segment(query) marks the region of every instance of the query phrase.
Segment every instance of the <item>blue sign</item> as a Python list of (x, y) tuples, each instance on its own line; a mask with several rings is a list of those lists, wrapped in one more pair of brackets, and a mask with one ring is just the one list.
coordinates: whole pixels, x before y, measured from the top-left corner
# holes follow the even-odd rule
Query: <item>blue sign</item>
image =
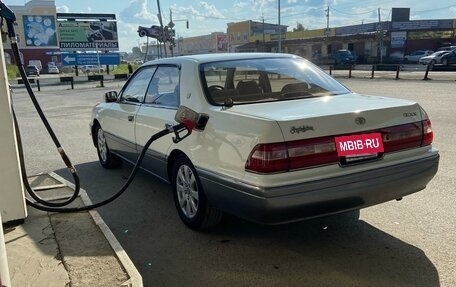
[(62, 54), (62, 64), (65, 66), (73, 66), (78, 65), (76, 66), (89, 65), (116, 65), (120, 63), (120, 57), (119, 53), (80, 53), (82, 54), (75, 53), (70, 54)]

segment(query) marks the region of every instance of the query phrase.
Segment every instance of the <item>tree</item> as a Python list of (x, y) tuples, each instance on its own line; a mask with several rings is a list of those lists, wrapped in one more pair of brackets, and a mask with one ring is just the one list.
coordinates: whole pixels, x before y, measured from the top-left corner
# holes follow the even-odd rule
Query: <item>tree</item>
[(293, 28), (293, 32), (302, 31), (308, 30), (302, 25), (304, 24), (297, 22), (297, 27), (295, 28)]

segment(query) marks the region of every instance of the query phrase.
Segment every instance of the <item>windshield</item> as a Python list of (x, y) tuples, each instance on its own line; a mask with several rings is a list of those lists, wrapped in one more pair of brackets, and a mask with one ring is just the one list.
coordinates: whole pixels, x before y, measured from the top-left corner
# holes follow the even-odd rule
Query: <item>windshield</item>
[(307, 98), (345, 94), (350, 92), (347, 88), (335, 80), (325, 72), (313, 64), (306, 60), (301, 58), (256, 58), (254, 59), (226, 61), (203, 64), (201, 68), (203, 87), (206, 92), (206, 96), (209, 102), (214, 105), (239, 104), (245, 104), (261, 102), (290, 100)]

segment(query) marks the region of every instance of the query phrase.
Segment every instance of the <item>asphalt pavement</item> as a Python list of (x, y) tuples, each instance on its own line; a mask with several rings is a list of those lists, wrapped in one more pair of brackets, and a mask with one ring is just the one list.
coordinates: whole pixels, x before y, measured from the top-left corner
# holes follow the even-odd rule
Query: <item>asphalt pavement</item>
[[(141, 274), (145, 286), (297, 286), (456, 286), (456, 248), (456, 216), (454, 187), (456, 183), (456, 133), (456, 118), (454, 114), (456, 73), (445, 73), (443, 79), (434, 74), (429, 81), (422, 81), (422, 72), (403, 72), (400, 80), (396, 80), (386, 71), (383, 77), (356, 76), (349, 79), (346, 74), (334, 74), (340, 81), (355, 92), (404, 98), (418, 101), (427, 111), (431, 119), (435, 135), (434, 145), (440, 150), (441, 158), (439, 172), (426, 189), (403, 199), (363, 209), (359, 221), (344, 219), (317, 220), (278, 226), (261, 226), (228, 216), (219, 227), (203, 233), (187, 229), (180, 221), (175, 210), (169, 186), (145, 173), (140, 173), (129, 190), (112, 204), (97, 210)], [(75, 90), (58, 86), (44, 86), (38, 94), (38, 99), (67, 152), (80, 174), (83, 186), (93, 201), (103, 200), (125, 182), (131, 167), (125, 165), (115, 170), (104, 170), (97, 161), (96, 149), (90, 141), (88, 125), (92, 106), (102, 100), (104, 91), (120, 89), (122, 82), (105, 82), (104, 89), (95, 83), (77, 84)], [(45, 134), (22, 87), (15, 87), (13, 98), (23, 136), (27, 165), (30, 174), (54, 172), (64, 177), (70, 178), (52, 144)]]

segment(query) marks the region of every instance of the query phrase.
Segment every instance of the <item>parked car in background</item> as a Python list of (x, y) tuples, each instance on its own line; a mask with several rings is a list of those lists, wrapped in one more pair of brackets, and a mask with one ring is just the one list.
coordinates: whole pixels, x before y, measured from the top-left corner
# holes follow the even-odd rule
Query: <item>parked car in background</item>
[(153, 143), (145, 154), (141, 167), (171, 184), (176, 209), (183, 223), (193, 229), (204, 229), (219, 223), (224, 212), (259, 223), (275, 224), (352, 211), (409, 195), (425, 188), (437, 171), (440, 153), (432, 146), (433, 132), (430, 119), (422, 107), (414, 101), (360, 94), (351, 91), (314, 64), (298, 56), (287, 54), (253, 53), (229, 53), (196, 55), (167, 58), (147, 62), (136, 70), (119, 92), (113, 91), (105, 93), (105, 101), (93, 107), (90, 125), (93, 142), (103, 167), (114, 168), (123, 160), (132, 164), (152, 135), (177, 123), (175, 117), (178, 107), (185, 106), (201, 114), (195, 131), (182, 141), (174, 143), (170, 134)]
[(453, 50), (447, 53), (441, 57), (441, 62), (443, 65), (447, 65), (456, 64), (456, 49)]
[(27, 65), (25, 69), (26, 75), (29, 76), (39, 76), (40, 74), (39, 68), (35, 65)]
[(81, 71), (84, 73), (88, 74), (93, 73), (104, 73), (104, 68), (96, 65), (85, 65), (81, 67)]
[(420, 58), (430, 55), (434, 52), (430, 50), (419, 50), (407, 55), (404, 56), (404, 61), (407, 62), (414, 63), (418, 63)]
[(456, 49), (456, 46), (444, 46), (439, 48), (438, 47), (437, 51), (451, 51), (455, 49)]
[(448, 53), (448, 51), (442, 50), (443, 51), (438, 51), (428, 56), (421, 57), (419, 60), (419, 63), (425, 65), (429, 65), (439, 64), (441, 63), (441, 59), (444, 54)]
[(53, 66), (52, 65), (48, 66), (48, 70), (47, 68), (49, 74), (59, 74), (60, 71), (59, 70), (57, 66)]
[(350, 50), (345, 49), (341, 49), (341, 50), (336, 51), (335, 58), (335, 64), (338, 65), (351, 65), (355, 64), (355, 58), (353, 54)]

